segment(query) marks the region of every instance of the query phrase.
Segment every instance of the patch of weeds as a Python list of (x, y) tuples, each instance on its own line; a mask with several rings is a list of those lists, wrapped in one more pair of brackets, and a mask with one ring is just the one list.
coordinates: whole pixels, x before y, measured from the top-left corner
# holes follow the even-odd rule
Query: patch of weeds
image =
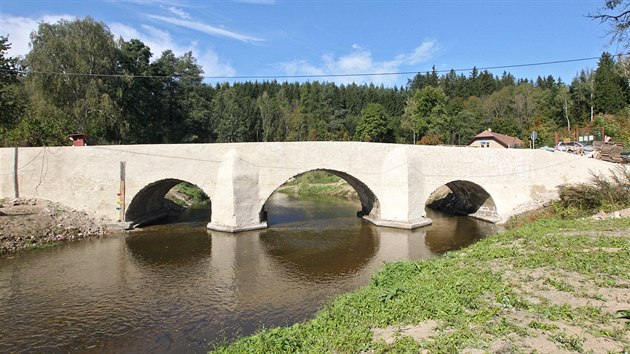
[(56, 245), (52, 242), (47, 242), (43, 243), (30, 243), (26, 249), (33, 250), (37, 250), (50, 248)]
[(545, 323), (536, 321), (531, 321), (528, 325), (529, 328), (538, 329), (538, 330), (547, 331), (554, 331), (558, 329), (559, 328), (557, 325), (549, 323)]
[(543, 206), (543, 208), (531, 211), (512, 217), (506, 222), (505, 227), (509, 229), (519, 228), (524, 226), (535, 221), (545, 218), (551, 218), (554, 214), (554, 210), (551, 206), (551, 204)]
[(403, 336), (396, 339), (391, 345), (387, 346), (388, 347), (381, 352), (384, 353), (404, 353), (415, 354), (420, 352), (421, 347), (419, 343), (415, 341), (412, 337), (407, 336)]
[(562, 332), (552, 337), (553, 340), (557, 343), (563, 348), (569, 350), (575, 351), (580, 353), (584, 352), (583, 344), (583, 340), (579, 336), (575, 335), (571, 335), (564, 332)]
[[(599, 293), (595, 293), (590, 295), (590, 298), (601, 301), (606, 301), (606, 299), (603, 295)], [(583, 297), (587, 297), (589, 295), (585, 293)]]
[(405, 290), (399, 287), (389, 289), (382, 293), (379, 298), (380, 298), (381, 302), (385, 302), (390, 301), (395, 299), (405, 292)]
[(573, 292), (575, 291), (574, 287), (567, 283), (560, 280), (558, 280), (550, 278), (546, 278), (543, 283), (547, 285), (549, 285), (555, 288), (556, 290), (566, 292)]
[(560, 320), (567, 321), (565, 320), (573, 321), (577, 317), (576, 314), (571, 306), (567, 304), (561, 305), (551, 305), (539, 304), (535, 304), (530, 308), (536, 313), (544, 316), (544, 317), (554, 321)]
[(609, 323), (612, 317), (610, 314), (603, 312), (599, 307), (589, 306), (573, 307), (568, 304), (556, 305), (536, 304), (531, 307), (533, 312), (541, 315), (550, 320), (557, 321), (561, 321), (581, 325), (585, 323), (594, 323), (605, 324)]
[(625, 340), (626, 332), (627, 334), (627, 329), (615, 328), (617, 329), (603, 328), (594, 328), (589, 330), (589, 332), (596, 336), (601, 337), (606, 337), (610, 338), (614, 340), (621, 341)]
[(458, 328), (453, 328), (448, 334), (435, 337), (432, 342), (427, 343), (426, 348), (431, 353), (456, 353), (461, 352), (462, 347), (478, 347), (483, 344), (483, 339), (476, 333), (472, 331), (465, 324), (462, 328), (461, 324)]
[(606, 276), (595, 280), (595, 282), (596, 286), (604, 288), (627, 288), (630, 284), (620, 284), (618, 280), (613, 277), (607, 276)]
[(530, 304), (518, 295), (510, 288), (506, 288), (504, 292), (500, 294), (498, 294), (496, 298), (496, 302), (503, 308), (513, 308), (521, 310), (525, 310), (529, 308)]
[(515, 333), (522, 336), (527, 336), (527, 330), (509, 321), (505, 318), (501, 318), (496, 324), (490, 326), (490, 332), (495, 335), (507, 335), (511, 333)]
[(286, 187), (281, 187), (277, 189), (278, 194), (279, 193), (288, 194), (292, 194), (294, 192), (294, 188), (291, 186), (284, 186)]

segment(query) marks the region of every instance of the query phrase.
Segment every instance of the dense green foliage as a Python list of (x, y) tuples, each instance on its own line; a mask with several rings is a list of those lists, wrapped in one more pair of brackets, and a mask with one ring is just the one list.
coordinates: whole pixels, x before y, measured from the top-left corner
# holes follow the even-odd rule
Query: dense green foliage
[[(387, 88), (383, 86), (313, 82), (279, 82), (275, 81), (208, 84), (203, 81), (203, 72), (190, 51), (179, 57), (168, 49), (155, 58), (149, 48), (139, 40), (116, 40), (105, 25), (88, 17), (53, 24), (41, 23), (31, 37), (31, 51), (22, 62), (5, 56), (10, 44), (3, 36), (0, 49), (3, 64), (0, 90), (2, 146), (68, 144), (67, 134), (86, 133), (91, 143), (108, 144), (328, 140), (342, 140), (434, 144), (465, 144), (475, 135), (488, 128), (527, 141), (532, 129), (538, 132), (538, 146), (555, 144), (554, 133), (563, 129), (590, 126), (615, 126), (612, 122), (628, 120), (630, 99), (625, 59), (603, 54), (595, 71), (582, 71), (569, 85), (551, 76), (539, 77), (535, 80), (517, 79), (506, 71), (500, 76), (475, 69), (466, 74), (453, 71), (442, 74), (435, 70), (415, 75), (404, 87)], [(624, 125), (617, 128), (605, 133), (617, 141), (630, 142), (630, 133)]]

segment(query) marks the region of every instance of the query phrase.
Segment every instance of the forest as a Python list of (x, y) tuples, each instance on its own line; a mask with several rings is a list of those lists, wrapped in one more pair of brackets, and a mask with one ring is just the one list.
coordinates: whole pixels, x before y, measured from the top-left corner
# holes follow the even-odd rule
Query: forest
[(583, 70), (568, 83), (552, 76), (540, 76), (535, 79), (517, 78), (507, 72), (497, 75), (475, 68), (468, 72), (439, 72), (435, 69), (417, 73), (403, 88), (313, 81), (300, 82), (256, 81), (210, 84), (205, 82), (202, 70), (191, 51), (179, 57), (168, 49), (158, 56), (140, 40), (116, 39), (105, 24), (88, 17), (42, 24), (31, 36), (31, 51), (23, 58), (8, 57), (7, 51), (12, 46), (8, 37), (0, 37), (2, 64), (0, 71), (0, 145), (9, 146), (70, 145), (68, 135), (74, 133), (87, 134), (89, 144), (137, 144), (296, 141), (357, 141), (439, 145), (463, 145), (481, 131), (488, 129), (528, 141), (532, 131), (539, 133), (535, 146), (554, 145), (556, 132), (568, 136), (570, 129), (604, 127), (606, 135), (630, 146), (630, 60), (603, 52), (594, 70)]

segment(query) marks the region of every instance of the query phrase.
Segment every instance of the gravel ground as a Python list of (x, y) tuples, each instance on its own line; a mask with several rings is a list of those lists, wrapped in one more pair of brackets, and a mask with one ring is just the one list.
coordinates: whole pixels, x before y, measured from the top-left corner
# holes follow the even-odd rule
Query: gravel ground
[(108, 235), (102, 220), (97, 220), (84, 212), (75, 210), (57, 203), (46, 200), (22, 198), (10, 199), (0, 199), (0, 256), (9, 255), (20, 250), (66, 242), (93, 237), (102, 237)]

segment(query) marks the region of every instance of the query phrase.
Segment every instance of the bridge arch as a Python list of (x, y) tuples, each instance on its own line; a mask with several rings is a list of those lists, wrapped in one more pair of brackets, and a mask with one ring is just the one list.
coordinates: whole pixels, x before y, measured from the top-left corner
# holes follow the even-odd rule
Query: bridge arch
[(429, 197), (425, 204), (429, 208), (437, 210), (448, 214), (461, 215), (465, 215), (493, 222), (499, 222), (496, 204), (493, 198), (483, 187), (476, 183), (465, 180), (455, 180), (447, 183), (437, 188)]
[(130, 222), (131, 227), (137, 227), (149, 224), (177, 214), (177, 210), (182, 211), (186, 209), (166, 198), (167, 193), (178, 184), (186, 182), (200, 189), (199, 187), (189, 182), (180, 179), (172, 178), (167, 178), (148, 184), (137, 193), (133, 197), (125, 213), (125, 221)]
[(336, 170), (323, 168), (317, 168), (298, 173), (294, 175), (276, 186), (270, 194), (266, 198), (260, 210), (260, 222), (266, 222), (266, 215), (265, 206), (270, 197), (284, 184), (293, 178), (298, 177), (306, 173), (316, 171), (326, 172), (334, 175), (342, 179), (350, 185), (356, 192), (359, 198), (361, 205), (361, 210), (357, 211), (357, 217), (369, 216), (375, 219), (380, 218), (380, 205), (377, 197), (375, 194), (366, 184), (356, 177), (348, 173)]

